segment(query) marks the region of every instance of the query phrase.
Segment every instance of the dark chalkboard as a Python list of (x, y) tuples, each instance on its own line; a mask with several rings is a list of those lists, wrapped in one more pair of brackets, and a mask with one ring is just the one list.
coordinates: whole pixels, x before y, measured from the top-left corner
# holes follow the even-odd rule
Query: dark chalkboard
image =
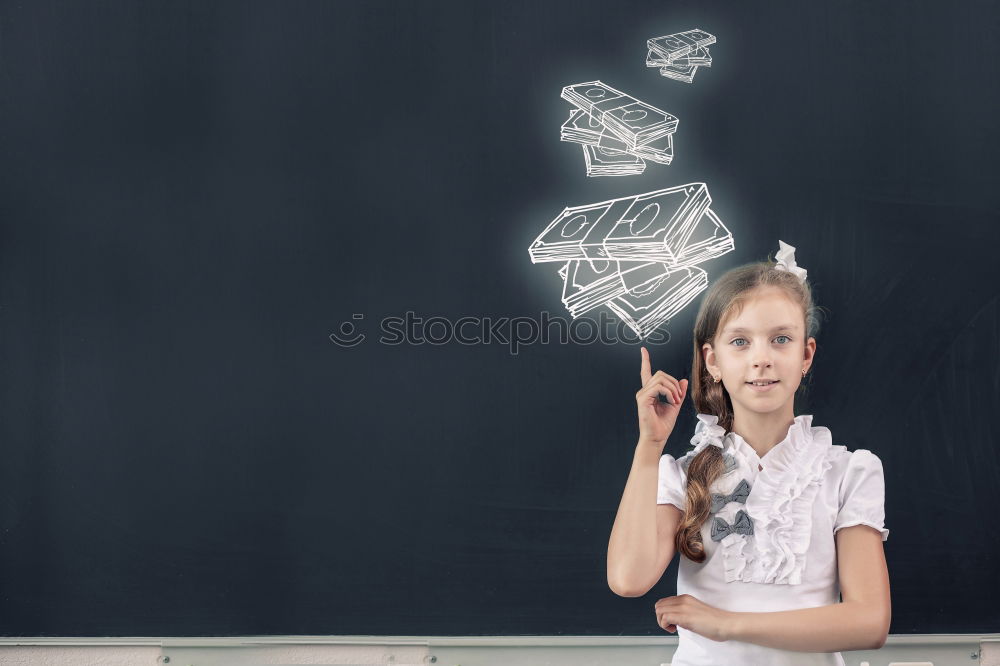
[[(651, 604), (675, 590), (676, 559), (654, 591), (640, 600), (615, 597), (605, 579), (607, 541), (638, 437), (639, 341), (503, 341), (548, 316), (568, 322), (555, 263), (532, 263), (527, 247), (562, 209), (701, 181), (735, 242), (734, 250), (702, 265), (709, 278), (792, 243), (828, 316), (820, 333), (805, 410), (848, 449), (869, 448), (884, 461), (894, 634), (988, 632), (997, 627), (1000, 543), (993, 516), (1000, 501), (998, 306), (1000, 8), (996, 3), (888, 2), (160, 2), (10, 2), (0, 5), (0, 331), (3, 383), (0, 404), (0, 630), (6, 636), (390, 635), (659, 634)], [(678, 116), (673, 162), (625, 177), (587, 177), (579, 145), (559, 140), (569, 109), (562, 87), (597, 79)], [(693, 83), (671, 80), (645, 65), (647, 38), (698, 27), (718, 37)], [(672, 317), (651, 349), (654, 367), (689, 376), (692, 328), (699, 298)], [(687, 451), (695, 418), (689, 405), (665, 452)], [(446, 334), (463, 317), (471, 317), (464, 342)], [(366, 336), (351, 347), (333, 342), (330, 334)]]

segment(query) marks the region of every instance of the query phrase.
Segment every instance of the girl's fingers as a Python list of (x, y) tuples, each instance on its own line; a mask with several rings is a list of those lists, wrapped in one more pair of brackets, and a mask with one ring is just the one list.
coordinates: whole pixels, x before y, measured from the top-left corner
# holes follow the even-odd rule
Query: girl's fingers
[(678, 404), (683, 401), (686, 391), (687, 380), (683, 386), (678, 380), (661, 370), (652, 373), (648, 349), (640, 346), (641, 360), (640, 373), (642, 384), (640, 392), (647, 391), (653, 387), (658, 387), (658, 392), (662, 393), (668, 397), (673, 404)]
[(668, 382), (664, 379), (654, 377), (649, 383), (639, 390), (638, 394), (647, 395), (656, 392), (663, 393), (670, 395), (675, 392), (675, 388)]
[(648, 352), (645, 347), (641, 347), (641, 366), (640, 373), (642, 385), (645, 385), (649, 380), (651, 376), (651, 367)]
[(667, 386), (670, 390), (669, 394), (673, 394), (679, 398), (684, 393), (678, 381), (665, 373), (661, 375), (658, 373), (651, 378), (651, 383), (647, 385)]
[(637, 398), (644, 402), (651, 398), (655, 400), (658, 394), (665, 394), (673, 404), (679, 404), (682, 398), (681, 392), (672, 384), (664, 379), (654, 379), (637, 393)]

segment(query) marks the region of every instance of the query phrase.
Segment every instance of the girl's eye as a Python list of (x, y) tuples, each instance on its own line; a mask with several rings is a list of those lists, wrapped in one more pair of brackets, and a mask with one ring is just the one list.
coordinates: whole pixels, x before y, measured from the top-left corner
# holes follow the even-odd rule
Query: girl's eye
[[(785, 338), (789, 340), (790, 340), (789, 336), (785, 335), (780, 335), (775, 338), (776, 339), (781, 338)], [(734, 339), (731, 343), (731, 344), (736, 342), (736, 341), (740, 340), (747, 341), (743, 338), (742, 337)], [(737, 346), (746, 346), (744, 345), (734, 345)]]

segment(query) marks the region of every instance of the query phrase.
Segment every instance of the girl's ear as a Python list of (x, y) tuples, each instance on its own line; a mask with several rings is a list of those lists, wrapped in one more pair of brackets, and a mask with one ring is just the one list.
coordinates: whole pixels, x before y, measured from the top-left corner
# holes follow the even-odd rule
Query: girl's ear
[(711, 344), (706, 342), (702, 347), (702, 361), (706, 367), (710, 364), (714, 365), (714, 350)]
[(807, 360), (811, 363), (815, 356), (816, 348), (816, 342), (814, 337), (809, 337), (805, 345), (805, 360)]

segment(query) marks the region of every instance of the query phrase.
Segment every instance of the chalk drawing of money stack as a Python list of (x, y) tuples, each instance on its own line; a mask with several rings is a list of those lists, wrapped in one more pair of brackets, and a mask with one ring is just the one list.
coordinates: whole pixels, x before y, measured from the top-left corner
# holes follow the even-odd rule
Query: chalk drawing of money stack
[(646, 58), (646, 67), (658, 67), (662, 76), (692, 84), (697, 67), (710, 67), (712, 60), (707, 46), (716, 42), (716, 37), (700, 29), (694, 29), (647, 40), (648, 52)]
[(529, 246), (532, 263), (558, 262), (558, 273), (564, 282), (562, 300), (573, 318), (600, 306), (606, 306), (643, 339), (670, 319), (708, 286), (707, 273), (696, 265), (734, 250), (733, 236), (710, 207), (711, 200), (705, 183), (688, 184), (581, 206), (565, 208)]
[(673, 136), (678, 124), (678, 118), (598, 81), (591, 81), (564, 87), (560, 96), (575, 106), (567, 120), (561, 127), (561, 140), (581, 144), (588, 176), (619, 176), (643, 173), (647, 160), (669, 165), (673, 157)]

